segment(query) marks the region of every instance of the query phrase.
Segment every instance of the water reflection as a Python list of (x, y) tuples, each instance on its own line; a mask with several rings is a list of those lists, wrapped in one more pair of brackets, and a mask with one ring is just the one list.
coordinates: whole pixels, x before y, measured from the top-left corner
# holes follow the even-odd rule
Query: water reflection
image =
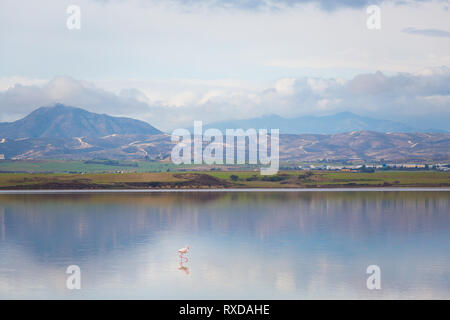
[[(188, 193), (16, 194), (0, 195), (0, 298), (47, 297), (70, 298), (291, 298), (450, 298), (450, 192), (392, 192), (314, 192)], [(76, 292), (65, 289), (65, 267), (76, 263), (82, 268), (83, 289)], [(382, 290), (375, 292), (366, 290), (366, 267), (371, 264), (380, 265), (383, 277)], [(180, 261), (175, 251), (188, 242), (194, 250), (188, 262)]]
[(183, 262), (181, 259), (179, 265), (178, 270), (182, 271), (187, 275), (191, 274), (190, 273), (189, 267), (186, 265), (184, 265), (188, 263), (187, 262)]

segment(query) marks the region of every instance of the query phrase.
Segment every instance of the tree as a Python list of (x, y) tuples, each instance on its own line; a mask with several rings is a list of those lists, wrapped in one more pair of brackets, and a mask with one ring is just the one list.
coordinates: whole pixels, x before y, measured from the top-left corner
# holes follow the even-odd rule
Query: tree
[(232, 181), (236, 181), (240, 178), (236, 175), (231, 175), (230, 178)]

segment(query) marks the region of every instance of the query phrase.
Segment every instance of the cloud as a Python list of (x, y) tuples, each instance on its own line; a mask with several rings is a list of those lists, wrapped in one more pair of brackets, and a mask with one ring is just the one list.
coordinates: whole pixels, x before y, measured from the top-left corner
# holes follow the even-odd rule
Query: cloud
[[(270, 86), (259, 90), (240, 90), (233, 89), (225, 90), (206, 99), (206, 94), (194, 94), (195, 98), (191, 97), (189, 102), (178, 108), (166, 108), (166, 115), (178, 120), (171, 123), (191, 127), (193, 120), (202, 120), (206, 122), (250, 118), (271, 114), (275, 114), (286, 117), (294, 117), (304, 115), (324, 115), (345, 111), (349, 111), (359, 114), (405, 122), (416, 121), (415, 125), (424, 129), (436, 128), (449, 130), (450, 116), (450, 107), (448, 103), (450, 95), (450, 68), (443, 66), (434, 68), (429, 68), (416, 73), (401, 73), (393, 75), (387, 75), (381, 72), (359, 74), (349, 80), (338, 78), (319, 78), (315, 77), (283, 78), (276, 81)], [(424, 116), (428, 116), (427, 121), (418, 121)]]
[(416, 35), (419, 35), (431, 37), (450, 37), (450, 31), (441, 30), (437, 29), (418, 29), (410, 27), (411, 28), (406, 28), (402, 30), (405, 33)]
[[(18, 84), (4, 91), (0, 91), (0, 110), (4, 120), (13, 120), (25, 115), (40, 106), (53, 104), (57, 102), (84, 108), (93, 112), (132, 117), (147, 121), (158, 128), (167, 131), (181, 127), (191, 127), (195, 119), (209, 123), (226, 120), (251, 118), (271, 114), (289, 117), (304, 115), (323, 115), (346, 111), (404, 122), (416, 121), (425, 129), (436, 128), (449, 130), (450, 116), (450, 68), (442, 66), (422, 70), (416, 73), (401, 73), (394, 75), (387, 75), (381, 72), (359, 74), (348, 80), (337, 78), (299, 77), (281, 78), (262, 88), (231, 86), (226, 82), (217, 81), (210, 83), (190, 81), (182, 84), (178, 83), (179, 90), (169, 94), (162, 92), (158, 94), (156, 85), (130, 82), (128, 88), (115, 92), (101, 88), (93, 82), (81, 81), (66, 76), (55, 78), (42, 86)], [(148, 92), (160, 98), (150, 99)], [(164, 81), (164, 87), (174, 87), (169, 83)], [(426, 118), (426, 121), (417, 121)]]
[[(33, 84), (25, 85), (18, 83), (4, 91), (0, 91), (0, 99), (1, 121), (5, 121), (14, 120), (27, 114), (39, 107), (61, 103), (81, 107), (94, 112), (121, 115), (136, 115), (144, 113), (148, 111), (148, 105), (140, 101), (134, 97), (130, 97), (126, 95), (117, 95), (99, 88), (90, 82), (80, 81), (67, 76), (58, 76), (42, 85), (37, 85)], [(30, 81), (23, 81), (26, 83)]]
[[(340, 1), (332, 0), (208, 0), (200, 2), (202, 6), (227, 8), (230, 9), (241, 9), (245, 10), (264, 9), (272, 9), (291, 8), (296, 6), (313, 4), (324, 10), (331, 11), (343, 8), (362, 8), (371, 5), (375, 5), (388, 2), (395, 3), (395, 0), (338, 0)], [(186, 6), (198, 6), (200, 1), (192, 0), (175, 0), (174, 2), (180, 3)], [(411, 4), (425, 2), (430, 2), (433, 0), (413, 0), (408, 2)]]

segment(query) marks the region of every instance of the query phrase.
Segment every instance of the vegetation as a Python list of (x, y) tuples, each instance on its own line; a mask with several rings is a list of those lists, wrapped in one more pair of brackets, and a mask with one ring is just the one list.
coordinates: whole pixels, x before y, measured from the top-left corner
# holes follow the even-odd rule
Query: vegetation
[(173, 188), (303, 188), (370, 187), (450, 187), (450, 172), (420, 171), (409, 172), (399, 171), (392, 171), (368, 173), (336, 172), (284, 171), (272, 176), (261, 176), (258, 172), (252, 171), (238, 172), (208, 171), (206, 172), (164, 172), (142, 173), (89, 173), (85, 174), (53, 173), (46, 174), (40, 173), (0, 173), (0, 189), (8, 190), (19, 189), (139, 189), (154, 188), (158, 189)]
[(71, 161), (61, 160), (30, 160), (24, 161), (4, 160), (0, 161), (0, 172), (31, 173), (104, 173), (120, 171), (129, 172), (163, 172), (178, 166), (168, 162), (144, 161), (130, 161), (104, 160)]

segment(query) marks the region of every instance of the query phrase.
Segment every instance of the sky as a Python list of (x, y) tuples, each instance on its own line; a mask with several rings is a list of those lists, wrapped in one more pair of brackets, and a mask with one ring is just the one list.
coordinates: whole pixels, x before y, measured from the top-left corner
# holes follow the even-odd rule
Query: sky
[[(327, 115), (343, 111), (398, 121), (423, 129), (433, 128), (450, 130), (450, 2), (446, 0), (367, 1), (253, 0), (89, 0), (51, 1), (1, 0), (0, 8), (0, 121), (15, 121), (38, 107), (60, 103), (80, 107), (95, 112), (142, 119), (165, 131), (192, 126), (194, 119), (206, 122), (251, 118), (271, 114), (287, 117), (306, 115)], [(67, 29), (67, 7), (76, 4), (80, 9), (80, 29)], [(371, 15), (366, 9), (370, 4), (380, 7), (380, 29), (369, 29), (366, 24)]]

